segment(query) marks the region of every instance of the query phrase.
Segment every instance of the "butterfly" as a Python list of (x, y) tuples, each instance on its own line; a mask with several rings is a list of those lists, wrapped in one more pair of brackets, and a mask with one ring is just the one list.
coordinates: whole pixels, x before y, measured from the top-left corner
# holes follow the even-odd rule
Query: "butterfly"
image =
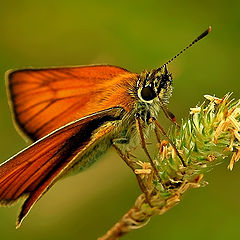
[[(210, 27), (184, 49), (159, 68), (138, 74), (119, 67), (108, 65), (100, 65), (36, 69), (27, 69), (8, 71), (6, 75), (9, 100), (15, 125), (23, 137), (33, 142), (33, 143), (0, 165), (0, 205), (10, 205), (22, 197), (26, 198), (17, 220), (17, 226), (19, 226), (34, 204), (61, 178), (72, 172), (78, 172), (89, 166), (110, 147), (114, 146), (118, 153), (124, 156), (117, 144), (131, 146), (140, 143), (154, 169), (156, 168), (146, 147), (145, 139), (150, 126), (162, 128), (156, 120), (161, 109), (165, 112), (166, 116), (175, 122), (174, 116), (166, 107), (172, 92), (172, 74), (168, 72), (167, 65), (183, 52), (208, 34), (212, 28)], [(183, 165), (185, 163), (175, 148)]]

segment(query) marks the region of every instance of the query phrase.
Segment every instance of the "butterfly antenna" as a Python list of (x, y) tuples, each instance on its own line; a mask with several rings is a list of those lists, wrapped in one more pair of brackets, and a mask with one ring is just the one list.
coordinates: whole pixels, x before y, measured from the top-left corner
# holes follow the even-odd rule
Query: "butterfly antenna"
[(205, 31), (194, 40), (186, 47), (182, 50), (176, 55), (169, 60), (159, 68), (154, 71), (154, 72), (158, 72), (162, 70), (164, 67), (170, 63), (180, 55), (196, 43), (203, 38), (208, 35), (208, 34), (211, 30), (212, 29), (210, 25), (206, 31)]

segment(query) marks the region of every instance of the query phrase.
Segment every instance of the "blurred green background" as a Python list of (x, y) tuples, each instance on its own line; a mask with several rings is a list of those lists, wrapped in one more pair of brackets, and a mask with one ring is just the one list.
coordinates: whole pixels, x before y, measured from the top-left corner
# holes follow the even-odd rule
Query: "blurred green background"
[[(13, 127), (8, 106), (4, 82), (4, 72), (9, 69), (31, 66), (38, 67), (107, 63), (123, 67), (135, 72), (158, 67), (184, 47), (211, 24), (213, 29), (211, 34), (169, 66), (174, 75), (174, 93), (169, 106), (179, 120), (187, 116), (189, 107), (194, 106), (203, 100), (203, 94), (215, 94), (220, 97), (229, 92), (234, 92), (234, 97), (239, 98), (240, 53), (239, 49), (240, 35), (240, 1), (159, 1), (155, 0), (141, 1), (110, 1), (106, 0), (78, 1), (45, 1), (13, 0), (11, 1), (1, 1), (0, 14), (0, 94), (0, 161), (4, 161), (27, 145), (17, 133)], [(97, 163), (88, 170), (78, 175), (59, 182), (35, 205), (20, 229), (16, 230), (14, 225), (16, 216), (20, 203), (10, 208), (0, 208), (0, 239), (33, 239), (38, 240), (59, 239), (95, 239), (103, 234), (132, 206), (139, 191), (135, 178), (123, 162), (113, 151), (109, 150)], [(129, 234), (122, 239), (231, 239), (240, 237), (239, 227), (240, 219), (240, 169), (237, 164), (231, 174), (226, 168), (229, 160), (227, 160), (205, 176), (210, 184), (205, 188), (192, 190), (185, 195), (183, 201), (177, 206), (162, 216), (154, 217), (146, 227)]]

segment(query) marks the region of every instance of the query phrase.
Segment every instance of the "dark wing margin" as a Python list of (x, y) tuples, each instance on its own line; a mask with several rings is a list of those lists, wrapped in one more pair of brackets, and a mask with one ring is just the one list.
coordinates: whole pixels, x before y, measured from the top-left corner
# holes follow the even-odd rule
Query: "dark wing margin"
[(57, 181), (59, 177), (63, 175), (77, 162), (77, 163), (81, 162), (81, 157), (100, 141), (99, 140), (103, 138), (116, 129), (117, 123), (121, 120), (124, 113), (124, 109), (116, 107), (117, 108), (108, 109), (70, 123), (60, 128), (26, 148), (2, 164), (0, 166), (0, 205), (8, 205), (23, 197), (27, 197), (21, 209), (17, 222), (17, 227), (19, 227), (22, 221), (39, 198)]

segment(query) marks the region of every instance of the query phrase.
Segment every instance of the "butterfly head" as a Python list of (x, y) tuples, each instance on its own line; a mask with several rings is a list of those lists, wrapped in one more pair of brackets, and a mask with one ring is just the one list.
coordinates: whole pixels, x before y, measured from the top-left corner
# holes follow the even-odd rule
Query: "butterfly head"
[(160, 98), (165, 102), (171, 96), (172, 88), (172, 74), (168, 72), (167, 65), (164, 65), (162, 68), (148, 72), (143, 72), (139, 77), (138, 92), (138, 96), (141, 101), (148, 103), (152, 103), (154, 99), (156, 99)]

